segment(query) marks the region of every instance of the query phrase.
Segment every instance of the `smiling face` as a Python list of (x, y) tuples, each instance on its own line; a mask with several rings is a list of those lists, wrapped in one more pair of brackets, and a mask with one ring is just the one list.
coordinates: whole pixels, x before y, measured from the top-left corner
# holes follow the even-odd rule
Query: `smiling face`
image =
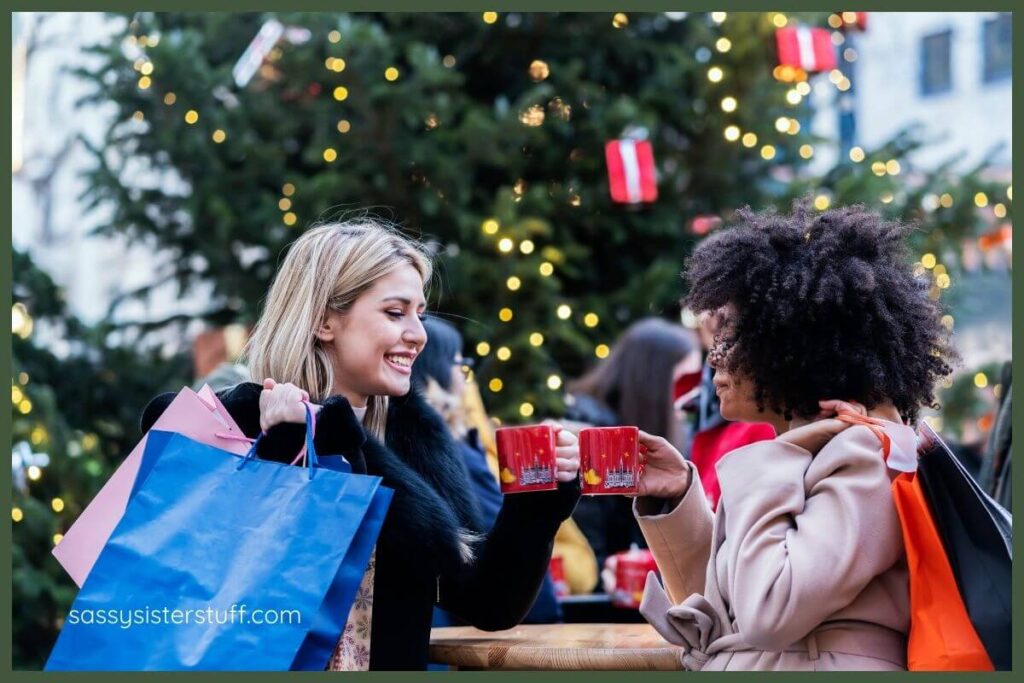
[(767, 409), (761, 411), (754, 397), (754, 383), (750, 378), (738, 373), (730, 372), (727, 368), (728, 355), (735, 341), (735, 323), (738, 313), (733, 305), (729, 304), (715, 312), (709, 326), (714, 335), (714, 343), (708, 355), (708, 362), (715, 371), (713, 380), (720, 405), (720, 412), (724, 418), (731, 421), (754, 422), (769, 422), (776, 426), (777, 432), (786, 422), (783, 416)]
[(333, 394), (342, 394), (355, 406), (364, 407), (369, 396), (401, 396), (409, 392), (413, 362), (426, 342), (427, 336), (421, 320), (425, 307), (422, 277), (411, 264), (404, 264), (379, 279), (356, 299), (349, 309), (343, 312), (330, 310), (323, 325), (317, 332), (319, 340), (330, 356), (334, 372)]

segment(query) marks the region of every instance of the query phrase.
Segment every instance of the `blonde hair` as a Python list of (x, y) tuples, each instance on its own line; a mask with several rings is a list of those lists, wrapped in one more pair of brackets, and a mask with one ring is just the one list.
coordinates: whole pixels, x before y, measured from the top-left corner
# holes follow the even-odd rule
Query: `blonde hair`
[[(334, 384), (334, 371), (328, 355), (316, 334), (330, 310), (344, 312), (379, 279), (407, 262), (420, 274), (426, 288), (433, 271), (430, 258), (421, 244), (404, 236), (396, 229), (375, 219), (361, 218), (356, 220), (321, 225), (310, 229), (291, 244), (269, 291), (264, 307), (244, 352), (252, 376), (257, 381), (267, 378), (294, 384), (308, 392), (313, 402), (321, 402), (331, 395)], [(370, 396), (363, 422), (368, 431), (381, 440), (385, 436), (388, 396)]]

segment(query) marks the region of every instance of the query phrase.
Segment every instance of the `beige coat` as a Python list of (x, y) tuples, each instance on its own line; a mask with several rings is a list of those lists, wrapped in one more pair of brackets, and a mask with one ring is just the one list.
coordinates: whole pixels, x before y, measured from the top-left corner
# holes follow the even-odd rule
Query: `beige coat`
[(908, 577), (899, 519), (891, 497), (890, 480), (877, 437), (868, 428), (855, 425), (835, 436), (816, 456), (795, 445), (777, 441), (758, 442), (728, 453), (716, 466), (722, 494), (716, 514), (712, 515), (693, 463), (690, 488), (680, 501), (640, 498), (633, 509), (658, 564), (667, 594), (653, 573), (649, 576), (641, 612), (666, 639), (683, 647), (681, 666), (691, 670), (898, 670), (906, 668), (906, 637), (909, 627)]

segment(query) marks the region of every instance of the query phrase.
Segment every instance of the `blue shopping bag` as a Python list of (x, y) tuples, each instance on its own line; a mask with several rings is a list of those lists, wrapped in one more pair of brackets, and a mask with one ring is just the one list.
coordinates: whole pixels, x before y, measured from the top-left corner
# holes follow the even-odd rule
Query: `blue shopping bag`
[[(333, 596), (353, 596), (364, 569), (341, 571), (356, 541), (369, 510), (382, 517), (381, 502), (374, 506), (381, 479), (321, 467), (307, 428), (307, 468), (255, 459), (255, 447), (243, 458), (172, 433), (150, 432), (151, 447), (128, 507), (76, 599), (46, 666), (47, 670), (289, 670), (309, 637), (325, 627), (318, 614)], [(350, 605), (333, 604), (343, 625)], [(351, 586), (338, 586), (339, 576), (355, 576)]]

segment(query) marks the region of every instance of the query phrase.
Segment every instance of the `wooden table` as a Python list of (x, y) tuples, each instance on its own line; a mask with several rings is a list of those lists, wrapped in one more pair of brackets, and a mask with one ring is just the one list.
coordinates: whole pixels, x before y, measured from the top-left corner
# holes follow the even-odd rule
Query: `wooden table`
[(553, 624), (549, 625), (522, 625), (506, 631), (486, 632), (470, 627), (446, 627), (432, 629), (430, 645), (430, 661), (464, 669), (562, 670), (680, 670), (680, 649), (668, 643), (647, 624)]

